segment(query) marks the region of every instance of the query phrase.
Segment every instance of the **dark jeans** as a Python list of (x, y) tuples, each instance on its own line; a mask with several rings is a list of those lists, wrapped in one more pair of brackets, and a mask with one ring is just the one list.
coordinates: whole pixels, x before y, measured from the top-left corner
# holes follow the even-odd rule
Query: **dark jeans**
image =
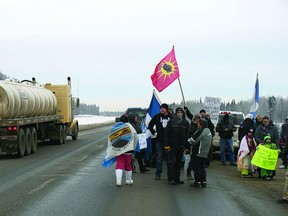
[(161, 176), (163, 163), (164, 151), (164, 142), (162, 141), (158, 141), (157, 139), (156, 144), (156, 176)]
[(180, 180), (180, 174), (182, 162), (183, 154), (183, 149), (181, 148), (172, 148), (167, 154), (167, 159), (168, 177), (168, 181), (174, 181), (179, 182)]
[(285, 145), (282, 151), (282, 155), (281, 156), (282, 160), (282, 164), (286, 167), (287, 167), (288, 159), (288, 143), (285, 143)]
[(202, 182), (200, 183), (206, 182), (206, 170), (205, 170), (207, 158), (203, 158), (192, 155), (191, 158), (192, 163), (192, 167), (194, 174), (195, 182)]

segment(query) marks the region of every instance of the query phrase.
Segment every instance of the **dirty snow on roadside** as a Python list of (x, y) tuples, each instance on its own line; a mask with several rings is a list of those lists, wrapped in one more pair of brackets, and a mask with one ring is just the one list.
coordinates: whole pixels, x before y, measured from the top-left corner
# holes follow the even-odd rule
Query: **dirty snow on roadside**
[(80, 126), (81, 125), (86, 125), (98, 123), (111, 123), (115, 122), (115, 117), (111, 116), (104, 116), (88, 115), (75, 115), (75, 119), (77, 119)]

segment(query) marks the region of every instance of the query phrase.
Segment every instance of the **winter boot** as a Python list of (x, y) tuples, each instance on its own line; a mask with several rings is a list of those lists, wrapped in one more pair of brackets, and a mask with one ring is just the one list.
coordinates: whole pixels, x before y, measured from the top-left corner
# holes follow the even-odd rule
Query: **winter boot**
[(125, 171), (126, 183), (126, 185), (132, 185), (133, 184), (132, 175), (132, 171)]
[(115, 170), (116, 178), (116, 186), (120, 187), (122, 184), (122, 178), (123, 170), (121, 169), (117, 169)]
[(206, 187), (207, 183), (206, 178), (206, 172), (205, 170), (202, 174), (201, 179), (201, 185), (202, 187)]

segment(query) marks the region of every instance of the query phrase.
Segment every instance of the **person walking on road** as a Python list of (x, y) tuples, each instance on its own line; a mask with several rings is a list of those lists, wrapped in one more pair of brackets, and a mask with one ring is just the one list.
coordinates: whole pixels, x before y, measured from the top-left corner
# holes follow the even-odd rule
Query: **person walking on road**
[(152, 135), (156, 136), (156, 144), (155, 142), (156, 148), (156, 171), (155, 180), (160, 180), (161, 178), (163, 162), (164, 152), (164, 141), (165, 129), (170, 119), (170, 116), (168, 110), (169, 109), (168, 104), (164, 103), (160, 106), (160, 113), (156, 114), (151, 120), (149, 123), (148, 127)]
[[(133, 150), (130, 150), (116, 156), (116, 167), (115, 171), (116, 177), (116, 186), (120, 187), (122, 184), (122, 180), (123, 170), (125, 170), (126, 184), (129, 185), (133, 184), (132, 175), (132, 155), (136, 146), (136, 142), (132, 142), (134, 143)], [(121, 127), (124, 128), (114, 135), (117, 135), (127, 133), (128, 136), (129, 132), (126, 131), (130, 131), (131, 136), (136, 136), (136, 140), (137, 138), (137, 133), (133, 126), (128, 123), (128, 116), (124, 114), (120, 118), (120, 122), (127, 124)], [(127, 143), (133, 143), (125, 140), (121, 138), (119, 140), (119, 144), (115, 143), (115, 146), (122, 145)]]
[(232, 121), (229, 120), (229, 115), (227, 114), (225, 114), (222, 118), (220, 122), (217, 124), (216, 128), (216, 132), (218, 132), (220, 137), (220, 156), (222, 165), (226, 165), (226, 159), (225, 152), (226, 146), (227, 146), (229, 153), (230, 165), (235, 166), (237, 166), (235, 162), (234, 151), (233, 145), (233, 141), (232, 136), (233, 138), (233, 132), (237, 131), (236, 130), (236, 128)]
[(181, 184), (185, 182), (180, 180), (181, 162), (182, 164), (183, 151), (186, 146), (187, 146), (188, 132), (189, 122), (185, 119), (184, 110), (180, 107), (179, 107), (175, 109), (176, 116), (174, 117), (169, 121), (165, 130), (165, 141), (164, 139), (165, 147), (164, 146), (166, 153), (167, 151), (167, 156), (166, 161), (167, 159), (168, 177), (168, 183), (172, 185)]
[(194, 175), (195, 180), (194, 183), (190, 184), (190, 186), (201, 187), (206, 187), (207, 183), (206, 172), (205, 167), (210, 148), (211, 147), (212, 135), (211, 131), (208, 128), (208, 122), (204, 119), (200, 119), (198, 123), (198, 129), (194, 135), (190, 138), (189, 137), (188, 142), (192, 145), (191, 148), (191, 156), (192, 164)]

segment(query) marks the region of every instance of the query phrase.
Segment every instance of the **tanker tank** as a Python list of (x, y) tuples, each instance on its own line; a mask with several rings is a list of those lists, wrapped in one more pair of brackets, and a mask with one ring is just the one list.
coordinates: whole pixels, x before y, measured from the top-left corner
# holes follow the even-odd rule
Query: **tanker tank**
[(30, 81), (20, 82), (14, 80), (8, 79), (10, 80), (0, 81), (0, 119), (26, 118), (31, 117), (41, 116), (45, 116), (55, 114), (56, 110), (57, 102), (55, 95), (49, 90), (48, 90), (41, 85), (35, 82)]

